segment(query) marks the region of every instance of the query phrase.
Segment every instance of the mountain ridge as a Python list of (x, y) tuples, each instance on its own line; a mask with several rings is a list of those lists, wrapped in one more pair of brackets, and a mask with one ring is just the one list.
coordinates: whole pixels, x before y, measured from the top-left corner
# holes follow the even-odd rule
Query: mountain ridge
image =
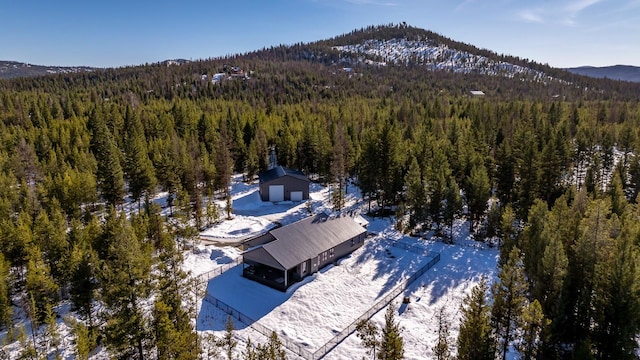
[(640, 82), (640, 67), (628, 65), (614, 65), (610, 66), (604, 66), (600, 67), (590, 66), (584, 66), (568, 68), (566, 70), (572, 73), (597, 78), (606, 78), (614, 80), (620, 80), (634, 82)]
[(92, 71), (98, 68), (85, 66), (61, 66), (39, 65), (9, 60), (0, 60), (0, 79), (6, 79), (20, 77), (31, 77), (48, 75), (53, 74), (65, 74)]
[[(488, 95), (513, 98), (532, 97), (547, 97), (573, 99), (583, 96), (605, 97), (632, 96), (638, 92), (636, 84), (588, 77), (514, 56), (501, 54), (450, 39), (436, 33), (404, 24), (397, 25), (389, 24), (358, 29), (332, 38), (306, 43), (273, 46), (244, 53), (215, 58), (192, 60), (176, 59), (141, 65), (112, 68), (93, 68), (71, 74), (72, 70), (49, 71), (47, 76), (30, 81), (17, 80), (0, 83), (0, 87), (29, 90), (35, 87), (52, 86), (61, 81), (68, 87), (83, 88), (88, 82), (93, 85), (104, 84), (117, 93), (135, 91), (142, 97), (155, 96), (171, 96), (177, 92), (186, 94), (187, 84), (192, 94), (199, 92), (233, 97), (238, 88), (258, 91), (270, 97), (276, 86), (284, 92), (276, 92), (279, 96), (284, 93), (292, 94), (292, 81), (301, 92), (294, 93), (300, 97), (333, 96), (339, 92), (348, 91), (359, 94), (386, 93), (401, 91), (444, 91), (469, 95), (471, 90), (480, 90)], [(398, 82), (401, 77), (408, 80)]]

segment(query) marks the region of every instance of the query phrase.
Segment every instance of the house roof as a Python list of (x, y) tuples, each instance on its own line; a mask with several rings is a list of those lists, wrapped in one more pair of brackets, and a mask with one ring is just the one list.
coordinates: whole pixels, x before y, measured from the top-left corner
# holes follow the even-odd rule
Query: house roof
[(313, 258), (326, 251), (356, 236), (367, 231), (352, 218), (348, 216), (331, 216), (321, 213), (288, 225), (269, 231), (277, 239), (271, 242), (247, 251), (244, 255), (251, 257), (258, 257), (262, 260), (267, 259), (272, 259), (280, 266), (273, 266), (276, 264), (263, 262), (267, 265), (284, 270), (290, 269), (307, 260)]
[(259, 174), (259, 180), (261, 183), (268, 182), (281, 177), (286, 176), (290, 176), (308, 182), (309, 180), (301, 171), (288, 168), (281, 166), (277, 166), (272, 169), (264, 171)]

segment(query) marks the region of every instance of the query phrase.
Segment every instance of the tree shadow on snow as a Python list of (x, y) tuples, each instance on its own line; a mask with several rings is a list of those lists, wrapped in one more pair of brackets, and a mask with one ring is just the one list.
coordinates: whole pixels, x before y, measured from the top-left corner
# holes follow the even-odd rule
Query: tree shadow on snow
[(404, 280), (412, 275), (431, 260), (431, 256), (411, 252), (392, 246), (390, 241), (384, 241), (378, 240), (365, 243), (366, 250), (361, 252), (357, 260), (361, 264), (368, 261), (376, 262), (374, 274), (371, 274), (373, 281), (383, 277), (387, 278), (378, 293), (378, 298), (383, 296), (397, 286)]
[(210, 259), (221, 265), (230, 263), (234, 260), (227, 255), (226, 255), (224, 251), (217, 249), (213, 249), (211, 252)]
[(495, 270), (497, 262), (497, 253), (494, 251), (490, 251), (469, 247), (450, 247), (441, 253), (441, 260), (422, 276), (412, 284), (409, 290), (413, 292), (422, 287), (428, 290), (428, 299), (430, 304), (436, 303), (451, 290), (470, 281), (474, 283), (479, 281), (482, 276), (487, 276), (488, 283), (491, 284), (495, 275)]

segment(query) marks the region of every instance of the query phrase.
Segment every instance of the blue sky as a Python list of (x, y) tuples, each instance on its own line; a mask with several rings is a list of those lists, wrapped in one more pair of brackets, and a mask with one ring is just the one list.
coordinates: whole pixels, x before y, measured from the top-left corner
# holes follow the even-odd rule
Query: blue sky
[(589, 65), (600, 66), (623, 64), (640, 66), (640, 0), (337, 0), (194, 0), (190, 1), (140, 0), (0, 0), (0, 59), (48, 65), (125, 66), (176, 58), (199, 59), (246, 52), (274, 45), (314, 41), (339, 35), (364, 26), (405, 22), (410, 25), (434, 31), (453, 39), (505, 54), (513, 55), (558, 67)]

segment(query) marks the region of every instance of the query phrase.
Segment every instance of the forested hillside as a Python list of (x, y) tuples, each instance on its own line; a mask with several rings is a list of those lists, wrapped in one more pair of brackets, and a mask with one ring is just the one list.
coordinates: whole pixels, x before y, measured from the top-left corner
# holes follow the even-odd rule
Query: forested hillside
[[(182, 297), (188, 284), (180, 267), (182, 245), (206, 224), (207, 203), (227, 196), (231, 174), (242, 171), (250, 179), (267, 166), (268, 149), (275, 145), (280, 165), (301, 169), (319, 182), (334, 184), (337, 201), (350, 178), (359, 185), (374, 214), (393, 213), (400, 229), (413, 234), (436, 228), (445, 236), (455, 217), (468, 217), (476, 240), (499, 239), (502, 254), (500, 283), (494, 287), (492, 317), (478, 320), (490, 323), (500, 355), (516, 337), (531, 339), (524, 353), (542, 358), (634, 359), (640, 327), (639, 238), (637, 195), (640, 191), (639, 84), (587, 78), (454, 42), (423, 30), (402, 26), (368, 28), (318, 43), (275, 47), (241, 55), (173, 65), (167, 63), (0, 81), (0, 325), (10, 339), (24, 339), (25, 328), (14, 328), (12, 310), (21, 308), (35, 324), (50, 324), (55, 315), (51, 309), (63, 298), (70, 298), (73, 310), (84, 320), (74, 325), (82, 358), (100, 342), (117, 358), (145, 358), (154, 353), (160, 358), (196, 359), (197, 337)], [(365, 40), (408, 39), (425, 36), (458, 49), (535, 69), (559, 81), (530, 81), (515, 77), (433, 71), (412, 63), (381, 66), (351, 60), (350, 55), (332, 48)], [(175, 221), (165, 222), (148, 200), (158, 191), (169, 191)], [(139, 210), (127, 218), (122, 210), (124, 202), (136, 202)], [(24, 341), (25, 358), (37, 357), (37, 346)], [(482, 90), (486, 97), (470, 97), (470, 90)], [(472, 342), (459, 349), (478, 349)]]

